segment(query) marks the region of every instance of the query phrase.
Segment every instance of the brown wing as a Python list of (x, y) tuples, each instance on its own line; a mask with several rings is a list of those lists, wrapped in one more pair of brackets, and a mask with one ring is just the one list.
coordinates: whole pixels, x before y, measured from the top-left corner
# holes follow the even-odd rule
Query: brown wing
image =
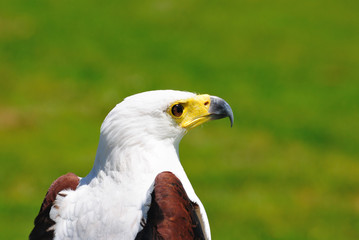
[(154, 187), (152, 194), (152, 199), (150, 208), (148, 212), (146, 224), (145, 224), (143, 229), (136, 235), (136, 240), (164, 239), (169, 240), (173, 239), (180, 240), (205, 239), (199, 219), (196, 213), (196, 209), (198, 206), (189, 199), (179, 179), (172, 172), (163, 172), (156, 176)]
[(35, 225), (29, 237), (30, 240), (49, 240), (54, 238), (54, 230), (51, 228), (55, 223), (49, 216), (50, 211), (59, 192), (63, 190), (70, 189), (75, 190), (79, 183), (79, 177), (72, 173), (68, 173), (60, 177), (52, 183), (49, 189), (41, 206), (39, 213), (35, 219), (34, 222)]

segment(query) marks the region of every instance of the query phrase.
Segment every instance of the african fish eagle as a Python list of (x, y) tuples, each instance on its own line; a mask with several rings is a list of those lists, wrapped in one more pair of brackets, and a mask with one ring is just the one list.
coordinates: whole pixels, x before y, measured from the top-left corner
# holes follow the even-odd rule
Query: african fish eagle
[(219, 97), (207, 95), (199, 95), (188, 92), (168, 90), (156, 90), (137, 94), (126, 98), (109, 113), (101, 126), (99, 143), (93, 167), (87, 177), (81, 178), (72, 173), (65, 174), (53, 182), (49, 189), (41, 206), (39, 214), (34, 221), (35, 225), (29, 237), (31, 240), (40, 239), (82, 239), (86, 240), (117, 239), (211, 239), (209, 224), (205, 210), (201, 202), (197, 196), (181, 164), (179, 157), (179, 143), (187, 131), (210, 120), (228, 117), (233, 125), (233, 113), (228, 103)]

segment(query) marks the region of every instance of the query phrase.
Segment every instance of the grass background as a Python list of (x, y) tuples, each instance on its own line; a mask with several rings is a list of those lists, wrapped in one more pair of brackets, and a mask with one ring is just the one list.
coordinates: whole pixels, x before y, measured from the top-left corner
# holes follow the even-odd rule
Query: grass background
[(44, 195), (50, 183), (59, 176), (70, 171), (84, 177), (91, 169), (97, 147), (100, 124), (112, 107), (126, 96), (139, 92), (156, 89), (176, 89), (217, 95), (227, 100), (235, 111), (235, 126), (231, 129), (227, 120), (213, 122), (192, 131), (183, 139), (180, 148), (182, 162), (197, 192), (207, 209), (214, 239), (319, 239), (359, 239), (359, 2), (350, 0), (257, 1), (251, 0), (223, 1), (175, 1), (171, 0), (133, 1), (73, 1), (14, 0), (0, 1), (0, 239), (25, 239), (30, 231)]

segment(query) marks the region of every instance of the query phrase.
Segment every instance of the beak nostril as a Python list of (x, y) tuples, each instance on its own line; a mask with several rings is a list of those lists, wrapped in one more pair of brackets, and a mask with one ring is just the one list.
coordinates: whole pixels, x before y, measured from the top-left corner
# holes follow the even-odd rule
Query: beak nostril
[(206, 107), (209, 103), (209, 101), (206, 101), (204, 104)]

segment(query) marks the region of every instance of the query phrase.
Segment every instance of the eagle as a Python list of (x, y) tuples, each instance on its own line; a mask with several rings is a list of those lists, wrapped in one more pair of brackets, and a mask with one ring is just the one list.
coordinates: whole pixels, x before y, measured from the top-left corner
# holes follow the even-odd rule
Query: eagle
[(211, 239), (209, 222), (203, 205), (197, 196), (181, 164), (179, 157), (179, 144), (183, 136), (190, 130), (208, 121), (228, 117), (233, 126), (233, 113), (229, 104), (219, 97), (182, 91), (168, 90), (156, 90), (136, 94), (128, 97), (114, 107), (106, 117), (101, 126), (99, 142), (93, 167), (87, 176), (82, 178), (72, 173), (68, 173), (60, 177), (52, 183), (44, 199), (39, 212), (34, 221), (34, 227), (29, 236), (29, 240), (46, 239), (84, 239), (88, 240), (111, 239)]

